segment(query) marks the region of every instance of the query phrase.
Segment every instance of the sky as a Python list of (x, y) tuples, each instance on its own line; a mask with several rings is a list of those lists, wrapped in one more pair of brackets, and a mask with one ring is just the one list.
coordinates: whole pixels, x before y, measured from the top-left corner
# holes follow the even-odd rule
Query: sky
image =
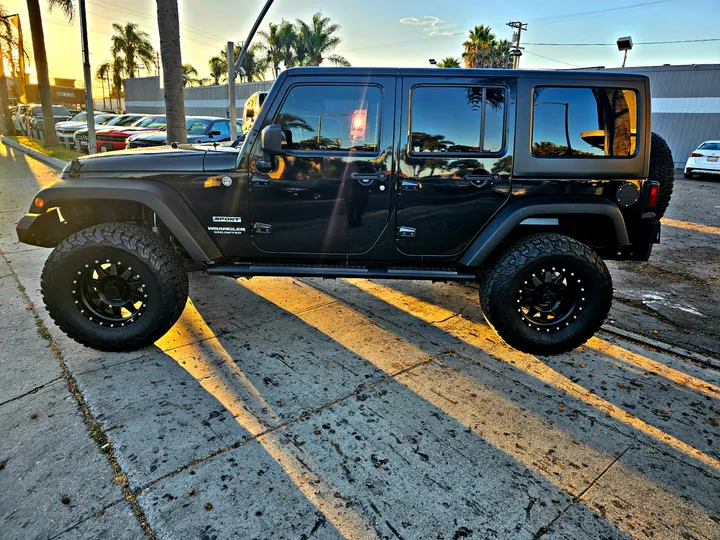
[[(628, 57), (628, 67), (664, 64), (720, 63), (720, 0), (597, 0), (590, 2), (563, 0), (518, 0), (495, 2), (484, 0), (275, 0), (262, 26), (266, 29), (268, 21), (311, 19), (313, 12), (320, 11), (341, 26), (341, 44), (336, 51), (356, 66), (428, 66), (429, 58), (460, 57), (469, 28), (479, 24), (490, 25), (498, 38), (511, 39), (512, 30), (505, 25), (509, 20), (529, 23), (521, 38), (525, 47), (521, 67), (552, 69), (595, 66), (615, 67), (622, 63), (622, 55), (615, 45), (617, 38), (630, 35), (636, 44)], [(243, 41), (266, 0), (179, 0), (183, 63), (192, 63), (202, 76), (208, 76), (208, 59), (219, 53), (228, 40)], [(109, 50), (113, 22), (134, 22), (150, 34), (153, 45), (159, 48), (154, 0), (86, 0), (90, 33), (91, 64), (94, 71), (103, 61), (112, 59)], [(59, 9), (48, 13), (46, 0), (39, 0), (44, 12), (45, 36), (51, 77), (75, 78), (81, 86), (82, 70), (79, 21), (69, 25)], [(28, 47), (31, 43), (25, 0), (0, 0), (9, 14), (20, 13)], [(644, 42), (713, 39), (718, 41), (665, 44), (643, 44)], [(34, 75), (32, 62), (27, 70)]]

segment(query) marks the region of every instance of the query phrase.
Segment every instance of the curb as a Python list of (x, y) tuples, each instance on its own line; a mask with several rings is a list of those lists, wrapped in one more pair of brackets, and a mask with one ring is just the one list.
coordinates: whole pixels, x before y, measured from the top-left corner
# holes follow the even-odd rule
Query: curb
[(47, 156), (39, 152), (19, 143), (12, 139), (2, 136), (0, 140), (4, 145), (11, 147), (28, 155), (36, 160), (56, 169), (61, 171), (69, 163), (62, 160)]

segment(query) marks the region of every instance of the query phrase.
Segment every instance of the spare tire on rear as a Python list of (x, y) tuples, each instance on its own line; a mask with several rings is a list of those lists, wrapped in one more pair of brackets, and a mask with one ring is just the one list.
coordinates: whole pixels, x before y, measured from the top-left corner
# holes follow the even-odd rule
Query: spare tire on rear
[(651, 142), (649, 179), (660, 182), (660, 191), (658, 201), (655, 212), (658, 218), (662, 217), (666, 211), (669, 205), (673, 190), (674, 176), (674, 162), (671, 151), (666, 141), (656, 133), (651, 133)]

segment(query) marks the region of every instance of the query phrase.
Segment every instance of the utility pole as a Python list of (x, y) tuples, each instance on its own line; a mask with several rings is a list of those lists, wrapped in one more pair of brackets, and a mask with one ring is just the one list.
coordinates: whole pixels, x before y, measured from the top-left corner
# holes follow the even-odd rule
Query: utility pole
[(92, 154), (97, 152), (94, 118), (94, 107), (92, 93), (92, 82), (91, 69), (89, 55), (88, 32), (87, 25), (86, 4), (85, 0), (79, 0), (79, 7), (81, 23), (81, 33), (85, 90), (85, 94), (88, 134), (88, 152)]
[(4, 68), (4, 59), (2, 51), (2, 40), (0, 40), (0, 116), (2, 116), (2, 125), (0, 128), (0, 132), (6, 135), (10, 135), (15, 134), (9, 112), (9, 103), (5, 73)]
[(513, 42), (513, 48), (515, 52), (513, 54), (513, 69), (519, 69), (521, 52), (520, 41), (521, 43), (521, 34), (523, 30), (527, 30), (528, 24), (518, 21), (512, 21), (507, 23), (507, 26), (516, 30), (516, 38)]
[(236, 122), (237, 118), (236, 103), (235, 71), (234, 54), (235, 47), (233, 41), (227, 41), (228, 87), (228, 101), (229, 109), (230, 131), (230, 139), (234, 142), (237, 138), (237, 129)]

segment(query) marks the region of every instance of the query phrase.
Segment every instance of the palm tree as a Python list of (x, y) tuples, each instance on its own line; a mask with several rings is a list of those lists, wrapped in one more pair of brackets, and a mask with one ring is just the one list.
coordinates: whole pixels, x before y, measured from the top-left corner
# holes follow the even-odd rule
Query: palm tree
[(511, 53), (512, 47), (511, 43), (505, 39), (496, 41), (490, 55), (490, 67), (506, 69), (512, 68), (513, 62)]
[(213, 85), (220, 85), (220, 78), (226, 77), (227, 73), (227, 61), (221, 56), (215, 56), (210, 59), (208, 63), (210, 71), (210, 75), (213, 80)]
[(199, 83), (201, 79), (198, 78), (198, 71), (191, 64), (187, 63), (182, 65), (182, 70), (183, 86), (191, 85), (194, 83)]
[(10, 117), (9, 106), (9, 101), (4, 66), (5, 55), (3, 53), (4, 48), (11, 49), (13, 32), (12, 27), (4, 7), (0, 4), (0, 113), (3, 119), (3, 132), (10, 135), (14, 134), (13, 124)]
[(459, 68), (461, 67), (460, 63), (458, 59), (453, 57), (447, 57), (443, 59), (442, 59), (440, 63), (438, 63), (438, 67), (443, 68)]
[(266, 72), (270, 66), (270, 62), (265, 54), (263, 54), (264, 50), (263, 45), (259, 43), (254, 43), (248, 50), (242, 64), (245, 74), (239, 73), (240, 78), (244, 77), (249, 82), (264, 80)]
[(331, 22), (330, 18), (322, 16), (322, 12), (318, 12), (313, 15), (311, 25), (299, 19), (297, 21), (298, 46), (296, 44), (296, 52), (303, 52), (308, 65), (320, 66), (326, 60), (332, 64), (344, 66), (350, 66), (350, 63), (343, 57), (339, 55), (330, 53), (340, 44), (341, 40), (336, 34), (340, 29), (340, 25)]
[(138, 67), (138, 62), (143, 64), (147, 70), (156, 65), (156, 53), (150, 41), (150, 36), (145, 32), (139, 29), (138, 24), (129, 22), (124, 25), (113, 23), (114, 34), (111, 38), (111, 51), (114, 56), (122, 55), (124, 60), (125, 69), (129, 78), (134, 78)]
[[(160, 49), (162, 60), (167, 128), (167, 142), (187, 143), (187, 135), (183, 85), (184, 87), (184, 72), (188, 66), (197, 77), (197, 71), (191, 66), (182, 65), (180, 37), (178, 0), (157, 0), (157, 17), (160, 40)], [(144, 53), (153, 52), (147, 39), (144, 45)], [(140, 52), (139, 57), (143, 59), (144, 55)], [(126, 52), (126, 63), (128, 56)]]
[[(105, 82), (108, 81), (108, 94), (110, 90), (109, 78), (112, 71), (112, 65), (109, 61), (105, 61), (97, 68), (96, 73), (96, 78), (100, 80), (101, 82), (103, 94), (103, 108), (107, 109), (106, 103), (105, 90)], [(110, 96), (110, 108), (112, 108), (112, 99)]]
[(463, 45), (465, 52), (461, 55), (467, 68), (488, 67), (490, 54), (495, 46), (495, 37), (491, 30), (491, 26), (479, 25), (469, 32), (468, 39)]
[[(39, 0), (27, 0), (27, 6), (33, 46), (40, 97), (43, 113), (43, 121), (45, 142), (45, 146), (57, 146), (58, 142), (55, 130), (55, 124), (52, 109), (52, 100), (47, 57), (44, 40), (44, 33)], [(47, 0), (50, 8), (57, 7), (61, 9), (69, 22), (74, 19), (74, 8), (72, 0)]]
[(269, 32), (261, 31), (258, 33), (265, 41), (264, 47), (267, 56), (267, 60), (272, 66), (276, 78), (278, 77), (280, 70), (280, 63), (283, 59), (283, 44), (279, 32), (280, 27), (277, 24), (269, 23)]
[(113, 61), (112, 68), (112, 75), (113, 87), (116, 93), (117, 105), (117, 112), (122, 112), (122, 85), (125, 69), (124, 59), (120, 56), (116, 56)]
[(294, 25), (290, 22), (282, 18), (278, 31), (278, 38), (281, 50), (282, 61), (286, 69), (288, 69), (294, 66), (296, 61), (295, 51), (298, 40), (297, 32)]

